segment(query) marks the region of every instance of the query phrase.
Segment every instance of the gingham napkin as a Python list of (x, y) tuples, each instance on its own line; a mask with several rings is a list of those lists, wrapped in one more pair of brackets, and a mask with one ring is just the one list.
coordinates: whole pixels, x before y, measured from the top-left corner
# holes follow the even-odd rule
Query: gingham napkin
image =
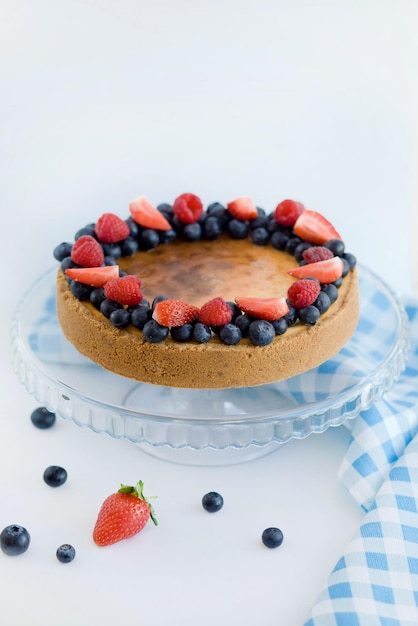
[(359, 416), (352, 426), (352, 436), (340, 469), (340, 478), (351, 494), (366, 512), (363, 522), (330, 575), (326, 586), (319, 596), (305, 626), (417, 626), (418, 622), (418, 302), (407, 303), (406, 308), (410, 323), (411, 353), (406, 370), (390, 392), (370, 409)]

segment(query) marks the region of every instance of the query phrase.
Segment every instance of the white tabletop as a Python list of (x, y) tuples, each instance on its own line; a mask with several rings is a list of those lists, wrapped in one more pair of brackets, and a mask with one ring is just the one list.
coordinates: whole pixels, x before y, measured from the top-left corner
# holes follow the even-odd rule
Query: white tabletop
[[(195, 467), (158, 460), (127, 442), (101, 436), (61, 419), (49, 432), (35, 429), (28, 418), (38, 402), (21, 386), (8, 360), (10, 322), (20, 297), (38, 277), (55, 264), (51, 250), (105, 210), (125, 215), (129, 200), (142, 193), (158, 204), (188, 190), (199, 195), (205, 203), (250, 194), (260, 207), (273, 208), (279, 200), (290, 196), (329, 217), (344, 235), (348, 249), (404, 296), (412, 291), (410, 226), (414, 210), (418, 48), (415, 38), (418, 17), (414, 0), (387, 3), (380, 0), (321, 2), (300, 1), (221, 2), (81, 0), (0, 0), (0, 121), (0, 173), (2, 273), (1, 342), (2, 418), (0, 496), (0, 528), (15, 522), (26, 526), (32, 537), (30, 549), (20, 558), (1, 557), (0, 613), (11, 626), (180, 624), (184, 626), (218, 624), (301, 625), (333, 566), (363, 515), (338, 482), (337, 471), (350, 434), (342, 427), (287, 444), (274, 453), (249, 463), (218, 467)], [(122, 483), (143, 478), (147, 494), (154, 495), (159, 527), (148, 526), (138, 537), (108, 548), (97, 549), (90, 536), (101, 501)], [(70, 478), (59, 490), (43, 484), (43, 470), (50, 464), (64, 465)], [(268, 550), (260, 542), (261, 530), (271, 525), (282, 528), (285, 538), (279, 550)], [(212, 516), (203, 511), (199, 500), (210, 489), (223, 493), (225, 508)], [(78, 552), (74, 562), (64, 566), (54, 558), (57, 545), (71, 542)]]

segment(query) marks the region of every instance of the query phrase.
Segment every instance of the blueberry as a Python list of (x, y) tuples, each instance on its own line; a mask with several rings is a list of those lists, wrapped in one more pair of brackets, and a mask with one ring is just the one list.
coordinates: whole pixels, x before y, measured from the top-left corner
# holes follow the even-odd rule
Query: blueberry
[(120, 244), (121, 250), (121, 255), (124, 256), (132, 256), (137, 252), (138, 248), (138, 243), (136, 239), (132, 237), (127, 237), (127, 238), (123, 240)]
[(309, 305), (298, 310), (298, 316), (300, 321), (305, 325), (315, 325), (319, 319), (320, 315), (319, 310), (315, 306)]
[(68, 563), (74, 560), (76, 552), (73, 546), (69, 544), (63, 544), (57, 548), (56, 552), (56, 556), (59, 561), (63, 563)]
[(222, 217), (224, 216), (226, 212), (226, 208), (221, 203), (217, 202), (213, 202), (207, 206), (207, 214)]
[(349, 253), (345, 253), (342, 259), (348, 262), (350, 269), (352, 269), (356, 266), (357, 260), (355, 256), (353, 254)]
[(125, 220), (129, 228), (130, 233), (130, 237), (137, 238), (139, 232), (139, 228), (137, 223), (134, 221), (132, 217), (129, 217)]
[(323, 246), (329, 249), (333, 252), (334, 256), (338, 256), (341, 257), (344, 255), (345, 247), (343, 241), (342, 241), (338, 239), (331, 239), (324, 243)]
[(321, 291), (313, 304), (319, 311), (321, 315), (325, 313), (329, 309), (331, 305), (331, 301), (328, 295), (323, 291)]
[(53, 254), (54, 258), (60, 262), (62, 262), (64, 258), (71, 256), (72, 244), (67, 242), (63, 242), (56, 246), (53, 252)]
[(222, 231), (222, 228), (220, 219), (214, 215), (210, 215), (203, 223), (202, 233), (202, 237), (206, 240), (216, 240), (220, 235)]
[(193, 336), (195, 340), (199, 343), (207, 343), (210, 339), (212, 335), (210, 328), (206, 325), (198, 321), (194, 326), (193, 331)]
[(212, 491), (205, 494), (202, 499), (202, 506), (206, 511), (211, 513), (219, 511), (223, 507), (224, 501), (222, 496), (216, 492)]
[(278, 528), (274, 527), (269, 527), (264, 530), (262, 534), (262, 541), (265, 546), (269, 548), (274, 548), (278, 547), (282, 544), (283, 540), (283, 535), (282, 531)]
[(333, 304), (338, 298), (338, 290), (336, 286), (332, 284), (325, 284), (321, 285), (321, 291), (322, 291), (327, 294), (330, 300), (331, 304)]
[(154, 319), (150, 319), (144, 326), (142, 330), (143, 334), (145, 340), (151, 343), (158, 343), (166, 339), (169, 333), (169, 329), (157, 323)]
[(136, 328), (142, 330), (147, 321), (151, 320), (151, 310), (148, 304), (142, 302), (135, 307), (131, 308), (131, 324)]
[(186, 342), (191, 340), (193, 336), (194, 329), (192, 324), (187, 323), (177, 327), (172, 327), (170, 331), (171, 336), (174, 341), (181, 342)]
[[(71, 256), (67, 256), (62, 260), (61, 265), (61, 269), (65, 274), (65, 270), (69, 268), (75, 268), (80, 267), (80, 266), (73, 262), (71, 258)], [(70, 281), (71, 283), (71, 279), (66, 279)]]
[(259, 209), (259, 216), (250, 221), (250, 226), (252, 230), (254, 230), (261, 227), (264, 228), (268, 229), (269, 218), (265, 215), (265, 213), (263, 209)]
[(230, 237), (237, 240), (244, 239), (248, 236), (249, 231), (249, 227), (247, 223), (239, 219), (233, 218), (228, 222), (227, 226), (227, 230)]
[(200, 240), (202, 235), (202, 228), (200, 223), (196, 222), (192, 224), (186, 224), (183, 229), (182, 234), (186, 241), (195, 242)]
[(251, 239), (254, 245), (263, 246), (267, 245), (270, 239), (270, 234), (266, 227), (258, 227), (253, 230), (251, 234)]
[(112, 312), (119, 309), (123, 308), (121, 304), (115, 302), (107, 298), (106, 298), (101, 302), (100, 307), (100, 311), (105, 317), (109, 319)]
[(278, 250), (285, 250), (287, 246), (287, 244), (289, 240), (289, 236), (285, 233), (280, 230), (276, 230), (272, 235), (270, 240), (273, 247)]
[(90, 299), (90, 295), (93, 289), (91, 286), (82, 283), (76, 280), (72, 280), (70, 284), (70, 288), (71, 292), (78, 300), (83, 301)]
[(51, 487), (58, 487), (62, 485), (66, 482), (67, 478), (67, 471), (63, 467), (57, 466), (50, 466), (45, 469), (43, 476), (45, 483)]
[(90, 236), (96, 238), (95, 226), (96, 225), (91, 223), (80, 229), (76, 232), (74, 239), (77, 240), (82, 236)]
[(47, 429), (51, 427), (55, 424), (56, 418), (55, 413), (51, 412), (45, 407), (37, 407), (31, 414), (31, 420), (34, 426), (40, 429)]
[(234, 322), (234, 324), (237, 317), (242, 315), (242, 311), (241, 310), (235, 302), (231, 301), (227, 301), (228, 306), (231, 308), (232, 312), (232, 319)]
[(343, 280), (341, 277), (332, 282), (331, 284), (333, 284), (338, 289), (342, 286)]
[(298, 318), (297, 310), (291, 305), (290, 305), (288, 301), (289, 312), (284, 316), (284, 318), (289, 326), (291, 326), (295, 324)]
[(284, 316), (282, 318), (275, 320), (274, 319), (271, 323), (275, 331), (275, 335), (280, 335), (284, 334), (287, 330), (288, 329), (288, 325), (287, 321)]
[(160, 242), (159, 235), (157, 231), (153, 229), (144, 229), (141, 233), (138, 238), (139, 247), (143, 250), (149, 250), (155, 248)]
[(240, 330), (243, 337), (246, 337), (248, 334), (248, 329), (250, 324), (253, 320), (254, 319), (247, 314), (242, 314), (235, 319), (235, 324)]
[(122, 256), (122, 252), (121, 245), (117, 243), (101, 243), (103, 250), (105, 256), (109, 256), (114, 258), (117, 259)]
[(101, 304), (105, 298), (104, 293), (104, 288), (96, 288), (91, 292), (90, 297), (90, 301), (99, 311), (100, 309)]
[(175, 230), (173, 229), (169, 229), (162, 231), (164, 230), (159, 231), (159, 243), (164, 244), (170, 243), (171, 242), (175, 239), (177, 235)]
[(28, 549), (30, 542), (30, 535), (24, 527), (16, 524), (12, 524), (3, 529), (0, 535), (0, 547), (5, 554), (11, 556), (16, 556), (24, 553)]
[(221, 341), (225, 344), (230, 345), (235, 345), (239, 343), (242, 337), (241, 330), (234, 324), (230, 323), (221, 327), (219, 333), (219, 337)]
[(127, 309), (121, 308), (111, 312), (109, 319), (113, 326), (120, 329), (124, 329), (130, 324), (131, 320), (131, 314)]
[(248, 336), (252, 344), (259, 346), (265, 346), (271, 343), (276, 335), (275, 330), (272, 324), (266, 320), (262, 320), (258, 319), (251, 322), (248, 329)]
[(161, 203), (157, 205), (157, 209), (161, 212), (163, 212), (168, 215), (171, 216), (173, 215), (173, 208), (171, 204), (167, 203)]
[(301, 242), (301, 241), (302, 240), (297, 237), (290, 237), (287, 242), (285, 246), (284, 250), (290, 254), (293, 255), (297, 247)]
[(307, 250), (307, 249), (311, 247), (311, 244), (307, 242), (302, 242), (296, 246), (294, 250), (293, 254), (296, 260), (300, 264), (302, 264), (303, 258), (303, 252)]

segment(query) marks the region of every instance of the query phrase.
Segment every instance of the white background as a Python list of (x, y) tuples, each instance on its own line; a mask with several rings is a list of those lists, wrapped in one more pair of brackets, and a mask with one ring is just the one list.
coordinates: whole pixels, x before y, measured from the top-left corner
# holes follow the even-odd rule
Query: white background
[[(344, 235), (348, 249), (404, 296), (412, 291), (411, 261), (415, 246), (410, 227), (416, 212), (416, 132), (418, 93), (418, 4), (413, 0), (186, 1), (102, 0), (0, 0), (0, 192), (2, 269), (0, 322), (2, 399), (2, 434), (0, 442), (0, 526), (23, 523), (33, 535), (29, 552), (16, 559), (0, 555), (0, 609), (2, 622), (12, 625), (163, 625), (252, 624), (300, 626), (308, 616), (310, 607), (363, 515), (338, 483), (337, 470), (349, 437), (344, 427), (288, 444), (275, 454), (250, 463), (226, 467), (190, 467), (159, 461), (128, 444), (98, 435), (62, 420), (48, 433), (35, 430), (28, 418), (36, 404), (19, 383), (8, 360), (10, 323), (18, 300), (38, 276), (54, 265), (52, 248), (107, 210), (126, 216), (128, 201), (142, 193), (155, 203), (170, 201), (185, 190), (198, 194), (205, 203), (250, 194), (258, 205), (271, 210), (279, 200), (290, 196), (325, 214)], [(142, 477), (148, 494), (157, 494), (158, 529), (148, 526), (139, 537), (106, 549), (96, 548), (90, 536), (100, 502), (122, 482), (132, 482)], [(56, 463), (68, 468), (68, 483), (53, 491), (41, 481), (44, 467)], [(286, 538), (281, 549), (269, 551), (260, 544), (260, 532), (268, 525), (281, 526)], [(201, 495), (214, 488), (224, 494), (225, 508), (215, 516), (200, 509)], [(78, 558), (70, 565), (60, 565), (53, 554), (63, 541), (75, 544)]]

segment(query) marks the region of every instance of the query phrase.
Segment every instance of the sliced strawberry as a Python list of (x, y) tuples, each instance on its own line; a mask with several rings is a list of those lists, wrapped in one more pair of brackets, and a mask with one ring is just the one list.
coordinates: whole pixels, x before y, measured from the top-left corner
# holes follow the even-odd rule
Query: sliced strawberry
[(291, 305), (296, 308), (304, 308), (314, 303), (318, 296), (321, 290), (320, 284), (316, 281), (305, 278), (306, 279), (299, 280), (293, 283), (288, 290), (288, 300)]
[(255, 219), (258, 215), (258, 211), (256, 206), (250, 197), (241, 197), (231, 201), (227, 204), (227, 208), (231, 215), (236, 218), (242, 220), (250, 220)]
[(333, 282), (342, 276), (344, 265), (342, 259), (339, 257), (333, 257), (333, 258), (300, 266), (288, 271), (289, 275), (299, 278), (304, 278), (311, 277), (315, 278), (324, 284)]
[(304, 205), (299, 202), (290, 199), (286, 199), (279, 203), (276, 207), (274, 213), (274, 217), (276, 222), (284, 226), (293, 226), (298, 218), (305, 210)]
[(142, 301), (143, 296), (140, 290), (141, 282), (137, 276), (133, 275), (128, 275), (126, 276), (116, 278), (106, 283), (104, 287), (104, 294), (106, 298), (123, 305), (134, 306), (138, 304)]
[(95, 232), (100, 242), (107, 243), (113, 243), (121, 241), (129, 236), (130, 232), (128, 224), (120, 217), (112, 213), (104, 213), (97, 221), (95, 225)]
[(199, 316), (200, 309), (193, 305), (174, 299), (161, 300), (156, 304), (152, 315), (153, 319), (163, 326), (168, 327), (178, 327), (196, 320)]
[(230, 322), (233, 314), (231, 306), (221, 297), (216, 297), (205, 303), (201, 308), (199, 318), (201, 322), (209, 326), (222, 326)]
[(72, 247), (71, 254), (71, 258), (74, 263), (83, 267), (98, 267), (104, 264), (104, 253), (102, 248), (98, 241), (93, 237), (89, 235), (84, 235), (75, 241)]
[(294, 233), (302, 239), (320, 245), (331, 239), (337, 239), (342, 240), (342, 238), (331, 223), (320, 213), (310, 210), (305, 210), (298, 218), (293, 228)]
[(199, 197), (191, 193), (183, 193), (175, 199), (173, 206), (173, 212), (183, 224), (191, 224), (197, 222), (203, 214), (203, 204)]
[(117, 265), (110, 266), (106, 266), (91, 268), (81, 267), (83, 268), (69, 268), (65, 270), (65, 274), (70, 278), (91, 286), (97, 288), (103, 287), (108, 282), (113, 279), (118, 278), (119, 274), (119, 269)]
[(235, 301), (238, 307), (243, 311), (249, 315), (256, 318), (271, 321), (281, 318), (289, 312), (289, 307), (284, 297), (259, 298), (245, 297), (237, 297)]
[(138, 224), (146, 228), (158, 230), (170, 230), (172, 227), (168, 221), (157, 208), (153, 206), (145, 196), (140, 196), (129, 203), (129, 210), (134, 221)]

